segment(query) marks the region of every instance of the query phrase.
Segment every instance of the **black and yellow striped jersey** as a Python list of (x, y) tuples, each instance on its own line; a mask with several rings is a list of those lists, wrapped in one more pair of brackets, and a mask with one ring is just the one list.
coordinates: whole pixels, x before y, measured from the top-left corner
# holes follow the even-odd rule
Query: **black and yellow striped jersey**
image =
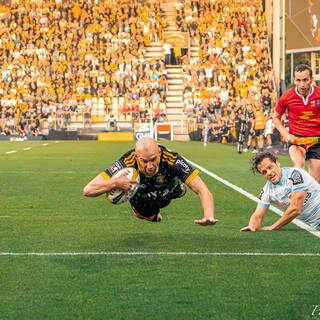
[(161, 203), (168, 201), (171, 196), (173, 191), (177, 186), (177, 178), (187, 185), (199, 174), (198, 170), (189, 165), (185, 159), (177, 153), (169, 150), (165, 146), (159, 145), (161, 152), (158, 168), (155, 174), (150, 177), (146, 176), (139, 170), (139, 166), (134, 154), (135, 150), (133, 149), (124, 154), (122, 157), (111, 166), (100, 174), (106, 179), (110, 179), (116, 172), (125, 167), (133, 167), (138, 170), (140, 177), (140, 185), (134, 197), (130, 201), (133, 205), (138, 202), (147, 202), (149, 206), (156, 205), (161, 207)]

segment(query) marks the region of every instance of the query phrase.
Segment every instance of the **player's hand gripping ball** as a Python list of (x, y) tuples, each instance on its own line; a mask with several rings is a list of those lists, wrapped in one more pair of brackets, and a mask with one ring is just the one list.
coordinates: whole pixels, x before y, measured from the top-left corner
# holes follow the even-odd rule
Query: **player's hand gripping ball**
[(139, 186), (140, 181), (140, 177), (139, 174), (136, 169), (131, 167), (127, 167), (120, 170), (112, 177), (114, 178), (118, 178), (125, 173), (125, 175), (128, 179), (137, 181), (137, 183), (132, 185), (132, 187), (130, 190), (126, 191), (117, 188), (113, 189), (107, 193), (107, 200), (113, 204), (121, 204), (129, 200), (133, 197), (137, 190)]

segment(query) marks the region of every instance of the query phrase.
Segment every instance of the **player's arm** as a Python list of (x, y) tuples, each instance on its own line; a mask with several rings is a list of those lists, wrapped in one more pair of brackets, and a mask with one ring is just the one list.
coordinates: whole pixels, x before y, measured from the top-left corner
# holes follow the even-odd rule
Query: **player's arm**
[(300, 213), (305, 200), (307, 193), (306, 189), (302, 191), (299, 191), (291, 194), (290, 204), (288, 208), (286, 210), (281, 218), (276, 221), (273, 225), (261, 228), (261, 230), (276, 230), (286, 225), (296, 218)]
[(256, 208), (255, 212), (252, 215), (249, 221), (249, 222), (248, 226), (245, 227), (239, 230), (242, 232), (245, 231), (249, 231), (253, 232), (257, 230), (260, 226), (266, 213), (268, 209), (268, 208), (263, 207), (258, 205)]
[(294, 136), (290, 134), (287, 130), (282, 124), (281, 117), (282, 119), (282, 114), (279, 114), (275, 109), (273, 116), (273, 121), (276, 128), (280, 133), (283, 137), (285, 141), (285, 142), (290, 143), (294, 143)]
[(89, 197), (96, 197), (101, 195), (112, 190), (112, 189), (117, 188), (127, 191), (131, 189), (132, 185), (136, 183), (136, 180), (131, 180), (127, 178), (125, 173), (124, 173), (118, 178), (113, 178), (109, 177), (106, 173), (102, 173), (97, 176), (86, 185), (83, 191), (83, 195)]
[(196, 177), (192, 179), (188, 185), (192, 191), (198, 195), (201, 201), (201, 204), (204, 211), (204, 218), (200, 220), (195, 220), (194, 222), (203, 226), (212, 225), (213, 225), (218, 222), (218, 220), (214, 218), (214, 202), (212, 193), (211, 193), (206, 185), (201, 178), (197, 175)]

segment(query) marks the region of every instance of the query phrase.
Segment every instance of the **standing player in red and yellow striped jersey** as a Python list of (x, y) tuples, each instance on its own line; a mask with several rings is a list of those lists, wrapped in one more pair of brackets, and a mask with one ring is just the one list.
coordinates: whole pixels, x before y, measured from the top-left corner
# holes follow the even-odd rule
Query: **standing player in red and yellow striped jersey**
[[(292, 161), (295, 167), (305, 168), (305, 158), (308, 163), (308, 169), (311, 176), (320, 183), (320, 144), (319, 140), (320, 134), (320, 87), (313, 85), (312, 69), (306, 65), (298, 65), (295, 69), (294, 77), (295, 87), (290, 89), (282, 95), (275, 110), (273, 118), (275, 126), (289, 145), (289, 153)], [(289, 133), (281, 123), (281, 119), (286, 110), (288, 109)]]
[(199, 171), (188, 164), (186, 160), (176, 152), (171, 151), (160, 145), (152, 138), (144, 137), (137, 141), (135, 148), (126, 153), (110, 167), (93, 179), (84, 189), (84, 195), (90, 197), (95, 197), (106, 193), (117, 187), (125, 191), (129, 191), (135, 182), (122, 175), (118, 178), (113, 178), (116, 172), (126, 167), (133, 167), (140, 173), (140, 183), (137, 191), (130, 201), (134, 215), (138, 218), (147, 220), (153, 222), (160, 222), (162, 218), (160, 213), (160, 209), (168, 206), (171, 200), (184, 196), (186, 192), (186, 185), (199, 196), (204, 212), (204, 218), (200, 220), (195, 220), (194, 222), (203, 226), (213, 225), (219, 221), (214, 218), (214, 205), (213, 196), (206, 185), (199, 176)]

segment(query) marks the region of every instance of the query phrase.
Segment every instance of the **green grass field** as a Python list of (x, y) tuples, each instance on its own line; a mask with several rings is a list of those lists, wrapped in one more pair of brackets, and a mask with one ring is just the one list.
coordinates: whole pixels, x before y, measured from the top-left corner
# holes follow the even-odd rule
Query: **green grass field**
[[(247, 224), (256, 203), (203, 173), (201, 177), (207, 184), (214, 195), (216, 216), (220, 221), (215, 227), (200, 227), (192, 221), (203, 217), (199, 199), (190, 190), (184, 198), (176, 200), (162, 211), (163, 221), (159, 224), (135, 219), (127, 203), (119, 206), (110, 205), (105, 197), (83, 198), (82, 190), (86, 183), (106, 168), (134, 144), (124, 142), (112, 143), (92, 141), (29, 142), (0, 142), (1, 205), (0, 210), (0, 319), (166, 319), (320, 319), (320, 239), (292, 223), (279, 231), (240, 233), (239, 229)], [(174, 142), (164, 141), (163, 144), (210, 171), (256, 196), (264, 184), (263, 177), (251, 173), (249, 161), (252, 154), (238, 155), (233, 147), (211, 143), (205, 148), (198, 142)], [(270, 211), (264, 222), (269, 225), (279, 217)], [(279, 157), (282, 166), (291, 166), (290, 159)], [(316, 254), (312, 256), (284, 256), (280, 253), (303, 254)], [(9, 255), (5, 253), (38, 253), (39, 255)], [(318, 304), (319, 310), (311, 315)], [(239, 253), (253, 253), (248, 256)]]

